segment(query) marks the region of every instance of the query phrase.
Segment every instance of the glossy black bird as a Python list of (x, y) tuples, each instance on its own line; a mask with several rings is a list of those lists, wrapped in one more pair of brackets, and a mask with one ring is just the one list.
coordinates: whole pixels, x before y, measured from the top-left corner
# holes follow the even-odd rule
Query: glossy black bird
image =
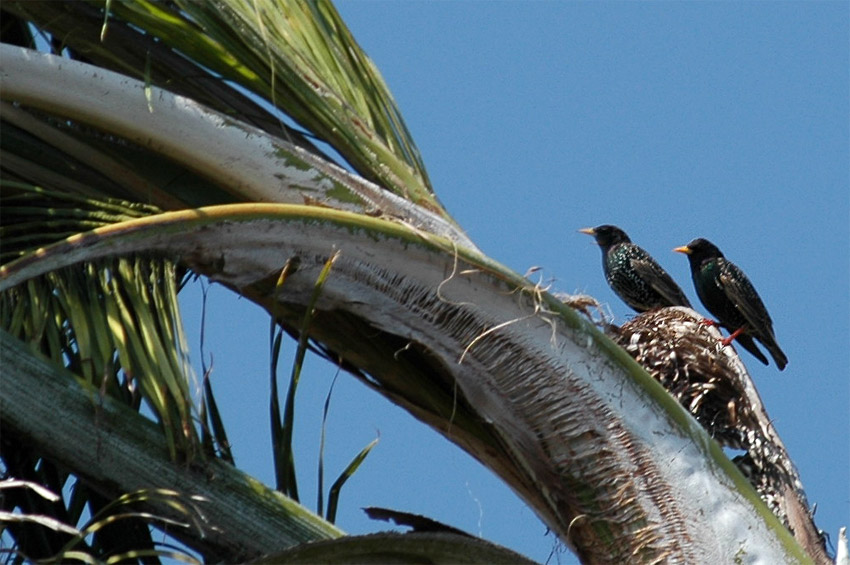
[(618, 227), (611, 225), (602, 225), (595, 228), (585, 228), (578, 231), (594, 236), (602, 251), (604, 272), (607, 281), (616, 294), (629, 306), (640, 313), (656, 308), (671, 306), (691, 306), (681, 289), (664, 269), (642, 248), (632, 243), (628, 236)]
[(694, 286), (701, 301), (708, 311), (716, 317), (721, 325), (732, 334), (723, 340), (724, 346), (736, 340), (747, 350), (767, 366), (768, 360), (755, 344), (755, 337), (770, 353), (780, 371), (787, 365), (787, 358), (778, 345), (774, 334), (772, 321), (761, 299), (746, 275), (734, 264), (727, 260), (719, 249), (707, 240), (700, 238), (674, 250), (688, 255)]

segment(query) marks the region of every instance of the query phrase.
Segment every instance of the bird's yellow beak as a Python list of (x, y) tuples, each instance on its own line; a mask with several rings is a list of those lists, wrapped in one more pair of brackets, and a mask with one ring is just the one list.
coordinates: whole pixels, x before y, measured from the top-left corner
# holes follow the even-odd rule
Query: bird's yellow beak
[(595, 230), (592, 228), (583, 228), (578, 230), (579, 232), (584, 233), (590, 235), (595, 235)]
[(674, 252), (685, 253), (683, 254), (688, 254), (688, 255), (692, 253), (692, 250), (686, 245), (684, 246), (678, 247), (673, 249)]

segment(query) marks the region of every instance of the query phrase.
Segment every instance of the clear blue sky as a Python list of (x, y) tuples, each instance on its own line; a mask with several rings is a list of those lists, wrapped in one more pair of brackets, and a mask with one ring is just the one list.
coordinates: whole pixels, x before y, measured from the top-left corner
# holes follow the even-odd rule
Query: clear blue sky
[[(848, 2), (763, 2), (741, 3), (405, 2), (339, 2), (342, 17), (384, 75), (419, 146), (439, 198), (477, 244), (489, 255), (520, 273), (539, 265), (556, 291), (589, 293), (608, 304), (620, 323), (632, 314), (611, 292), (603, 279), (599, 249), (578, 228), (612, 222), (622, 227), (675, 277), (696, 305), (686, 259), (670, 250), (699, 236), (708, 237), (748, 274), (773, 316), (777, 338), (791, 362), (783, 373), (742, 353), (769, 412), (801, 474), (819, 526), (836, 539), (838, 526), (850, 524), (850, 228)], [(515, 549), (536, 560), (545, 562), (557, 544), (542, 523), (501, 482), (440, 436), (344, 374), (338, 380), (331, 405), (326, 462), (332, 475), (377, 434), (381, 441), (343, 492), (338, 524), (350, 533), (368, 533), (387, 526), (367, 520), (359, 508), (375, 505), (424, 514)], [(206, 351), (215, 354), (213, 377), (240, 467), (272, 485), (268, 413), (268, 318), (259, 308), (212, 288)], [(315, 508), (315, 467), (321, 408), (335, 369), (312, 359), (300, 388), (297, 454), (304, 503)], [(190, 331), (198, 325), (197, 291), (187, 292), (185, 313)], [(573, 556), (560, 554), (551, 562), (574, 563)]]

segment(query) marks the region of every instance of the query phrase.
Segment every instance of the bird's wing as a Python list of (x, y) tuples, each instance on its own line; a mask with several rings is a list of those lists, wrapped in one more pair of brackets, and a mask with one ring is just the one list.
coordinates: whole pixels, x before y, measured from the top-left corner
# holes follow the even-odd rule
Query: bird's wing
[[(762, 331), (766, 329), (768, 334), (772, 334), (772, 321), (762, 301), (750, 281), (737, 266), (727, 261), (722, 261), (719, 278), (719, 282), (727, 296), (746, 320), (751, 331), (756, 335), (760, 335)], [(738, 328), (730, 328), (731, 331)]]
[(630, 259), (630, 264), (635, 271), (643, 280), (648, 282), (654, 289), (672, 304), (690, 307), (692, 306), (681, 289), (664, 269), (656, 262), (651, 258), (634, 258)]

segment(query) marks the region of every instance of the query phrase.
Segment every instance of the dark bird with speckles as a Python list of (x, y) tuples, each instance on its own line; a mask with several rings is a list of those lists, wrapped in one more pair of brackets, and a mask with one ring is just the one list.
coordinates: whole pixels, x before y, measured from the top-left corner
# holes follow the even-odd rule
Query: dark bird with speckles
[(767, 366), (768, 360), (755, 343), (754, 339), (759, 341), (771, 354), (779, 370), (783, 370), (787, 363), (787, 358), (780, 348), (775, 338), (772, 321), (760, 297), (746, 275), (734, 264), (727, 260), (719, 249), (706, 239), (697, 238), (685, 246), (675, 248), (674, 251), (687, 254), (696, 291), (701, 301), (708, 311), (718, 319), (720, 325), (729, 331), (730, 335), (722, 341), (725, 346), (734, 340)]
[(612, 289), (626, 304), (639, 313), (657, 308), (673, 306), (691, 306), (687, 298), (681, 289), (664, 269), (642, 248), (632, 243), (624, 231), (614, 225), (601, 225), (594, 228), (585, 228), (578, 231), (593, 236), (602, 251), (604, 272), (607, 281)]

